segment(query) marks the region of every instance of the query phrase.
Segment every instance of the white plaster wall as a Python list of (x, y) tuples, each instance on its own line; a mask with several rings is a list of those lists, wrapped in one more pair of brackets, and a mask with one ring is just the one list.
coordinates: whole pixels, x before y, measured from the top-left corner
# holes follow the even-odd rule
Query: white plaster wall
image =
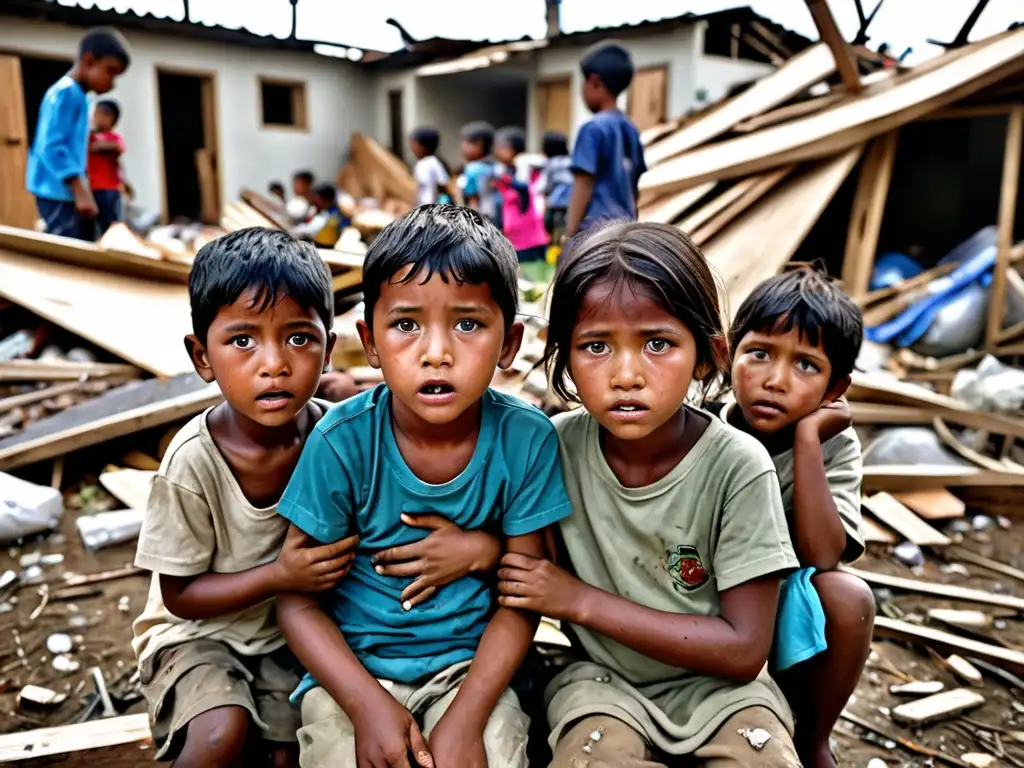
[[(370, 76), (371, 86), (374, 92), (375, 112), (375, 132), (374, 137), (384, 148), (390, 148), (391, 134), (389, 103), (389, 91), (402, 90), (402, 118), (403, 130), (406, 135), (418, 124), (419, 118), (417, 113), (418, 103), (418, 91), (415, 74), (412, 70)], [(401, 151), (402, 159), (411, 164), (415, 160), (408, 148), (408, 142), (404, 140)]]
[[(222, 200), (232, 200), (243, 186), (262, 191), (273, 178), (288, 184), (293, 171), (306, 168), (333, 182), (344, 160), (352, 130), (372, 133), (378, 121), (370, 78), (351, 63), (304, 53), (262, 50), (128, 30), (125, 34), (132, 49), (132, 65), (109, 96), (119, 101), (123, 112), (119, 126), (128, 147), (123, 162), (141, 205), (159, 212), (163, 207), (163, 165), (158, 112), (156, 71), (157, 67), (216, 74), (218, 147)], [(57, 23), (0, 16), (0, 50), (26, 54), (73, 55), (83, 30)], [(306, 82), (308, 131), (261, 127), (259, 75), (293, 79)]]
[(715, 56), (702, 56), (699, 61), (696, 80), (698, 91), (702, 90), (706, 92), (706, 98), (701, 104), (711, 104), (724, 97), (732, 86), (762, 78), (776, 69), (772, 64)]

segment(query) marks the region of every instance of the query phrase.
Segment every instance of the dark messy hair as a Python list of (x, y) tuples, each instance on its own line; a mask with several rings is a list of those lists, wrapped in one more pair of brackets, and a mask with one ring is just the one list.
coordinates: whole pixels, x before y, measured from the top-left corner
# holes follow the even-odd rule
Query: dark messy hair
[(113, 123), (115, 126), (120, 117), (120, 109), (118, 103), (113, 100), (106, 99), (98, 101), (95, 106), (95, 110), (103, 110), (109, 112), (113, 119)]
[(210, 326), (221, 309), (234, 303), (247, 289), (256, 291), (253, 307), (264, 313), (283, 296), (289, 296), (303, 308), (313, 308), (322, 320), (328, 333), (333, 327), (333, 296), (329, 272), (322, 258), (312, 244), (301, 242), (285, 232), (258, 227), (251, 227), (231, 233), (202, 246), (195, 259), (188, 279), (193, 331), (201, 343), (205, 344)]
[(311, 185), (314, 183), (315, 178), (313, 172), (306, 170), (301, 170), (293, 173), (293, 181), (296, 180), (303, 181)]
[(268, 185), (268, 192), (273, 193), (279, 194), (283, 196), (285, 192), (284, 186), (281, 181), (271, 181)]
[(558, 131), (548, 131), (543, 135), (542, 144), (543, 154), (549, 158), (559, 156), (568, 155), (568, 142), (565, 134)]
[(492, 125), (484, 121), (474, 121), (463, 126), (460, 132), (460, 139), (473, 143), (480, 143), (485, 155), (490, 155), (493, 147), (495, 131)]
[(474, 210), (452, 205), (435, 204), (421, 206), (406, 214), (384, 228), (368, 248), (363, 265), (363, 289), (366, 323), (371, 326), (374, 307), (380, 296), (382, 286), (407, 265), (414, 265), (402, 282), (418, 278), (426, 282), (437, 272), (446, 283), (449, 279), (475, 285), (486, 284), (504, 316), (506, 331), (511, 327), (518, 309), (518, 261), (511, 243), (489, 222)]
[(321, 198), (328, 203), (335, 203), (337, 198), (337, 192), (335, 187), (331, 184), (327, 183), (323, 183), (316, 186), (312, 191), (313, 194)]
[(585, 78), (595, 74), (612, 95), (616, 97), (628, 88), (634, 75), (634, 66), (629, 52), (623, 47), (617, 44), (612, 43), (598, 45), (585, 53), (580, 62), (581, 70)]
[(440, 137), (437, 129), (429, 126), (424, 126), (414, 129), (410, 135), (410, 139), (422, 145), (427, 151), (431, 156), (437, 152), (440, 142)]
[(126, 40), (117, 30), (107, 27), (99, 27), (88, 30), (81, 39), (79, 45), (79, 59), (83, 59), (86, 54), (90, 54), (99, 59), (110, 57), (116, 58), (122, 62), (126, 69), (130, 63), (129, 47)]
[(671, 225), (640, 222), (622, 221), (591, 229), (575, 239), (559, 259), (552, 288), (550, 316), (544, 362), (556, 393), (565, 400), (578, 402), (578, 398), (568, 387), (568, 369), (574, 329), (587, 292), (596, 285), (628, 286), (633, 290), (650, 297), (687, 327), (695, 339), (697, 351), (696, 373), (705, 397), (719, 374), (725, 375), (728, 361), (717, 350), (713, 339), (725, 337), (716, 281), (704, 256), (685, 233)]
[(852, 373), (863, 339), (863, 318), (860, 308), (827, 276), (810, 265), (804, 265), (762, 282), (743, 302), (736, 313), (730, 332), (730, 348), (734, 354), (743, 338), (750, 332), (767, 333), (788, 333), (795, 328), (814, 346), (820, 343), (832, 366), (830, 385)]
[(526, 142), (525, 133), (523, 129), (515, 126), (507, 126), (498, 130), (495, 136), (494, 145), (507, 145), (517, 154), (525, 152)]

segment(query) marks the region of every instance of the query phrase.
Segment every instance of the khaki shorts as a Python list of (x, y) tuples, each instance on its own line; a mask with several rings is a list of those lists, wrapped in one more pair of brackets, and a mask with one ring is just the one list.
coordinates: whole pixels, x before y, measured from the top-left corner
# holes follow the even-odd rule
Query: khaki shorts
[[(800, 768), (800, 762), (786, 727), (772, 711), (764, 707), (751, 707), (739, 711), (724, 722), (710, 739), (689, 756), (665, 758), (665, 762), (654, 754), (644, 738), (624, 722), (608, 715), (596, 715), (579, 720), (566, 731), (558, 742), (551, 768), (666, 768), (670, 764), (674, 766), (707, 766), (713, 768)], [(755, 749), (740, 732), (747, 728), (764, 730), (771, 736), (760, 750)]]
[[(355, 735), (353, 725), (342, 709), (323, 688), (317, 687), (306, 693), (302, 700), (302, 727), (298, 733), (301, 768), (356, 768)], [(489, 766), (493, 768), (526, 768), (528, 764), (526, 751), (530, 719), (520, 708), (518, 699), (513, 691), (506, 689), (491, 714), (483, 734), (484, 746)], [(470, 665), (468, 661), (451, 666), (421, 685), (411, 685), (381, 680), (383, 686), (416, 717), (426, 738), (454, 699)]]
[(143, 670), (142, 692), (147, 701), (157, 759), (173, 759), (183, 743), (183, 735), (190, 721), (199, 715), (219, 707), (236, 706), (247, 710), (266, 741), (295, 743), (297, 730), (301, 723), (298, 710), (287, 699), (299, 683), (301, 669), (297, 661), (286, 647), (266, 655), (247, 657), (236, 653), (224, 643), (203, 638), (160, 651), (151, 667)]

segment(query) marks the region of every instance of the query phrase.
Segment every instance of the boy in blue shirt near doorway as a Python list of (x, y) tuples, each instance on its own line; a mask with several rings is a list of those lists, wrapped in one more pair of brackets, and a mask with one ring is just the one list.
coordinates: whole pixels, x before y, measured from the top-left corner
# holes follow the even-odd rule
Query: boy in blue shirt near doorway
[(504, 537), (506, 550), (542, 556), (544, 529), (570, 514), (553, 425), (538, 409), (488, 388), (496, 369), (510, 366), (522, 341), (522, 325), (516, 322), (518, 261), (510, 243), (475, 210), (447, 205), (420, 206), (382, 231), (368, 250), (364, 264), (365, 319), (358, 326), (369, 363), (382, 370), (385, 383), (332, 409), (313, 429), (277, 512), (318, 542), (335, 542), (358, 532), (361, 544), (349, 577), (322, 602), (302, 593), (278, 596), (278, 619), (290, 646), (309, 671), (295, 695), (302, 696), (301, 763), (304, 767), (347, 768), (368, 765), (479, 768), (525, 768), (528, 719), (508, 685), (531, 643), (538, 616), (498, 607), (486, 576), (466, 575), (438, 589), (430, 600), (414, 606), (401, 595), (413, 583), (415, 567), (405, 579), (386, 574), (374, 554), (423, 539), (427, 532), (414, 519), (435, 513), (468, 531), (489, 531)]
[(89, 120), (88, 93), (105, 94), (113, 89), (115, 79), (126, 71), (130, 60), (127, 43), (116, 30), (105, 28), (97, 28), (86, 32), (79, 45), (78, 58), (71, 70), (48, 89), (40, 107), (37, 127), (27, 166), (26, 188), (36, 199), (38, 211), (49, 233), (82, 239), (94, 239), (94, 226), (88, 221), (98, 216), (98, 208), (86, 177), (88, 154)]
[(616, 100), (628, 87), (633, 77), (634, 68), (629, 52), (617, 44), (605, 44), (591, 50), (582, 57), (580, 65), (584, 78), (582, 92), (584, 103), (595, 116), (580, 128), (574, 146), (571, 165), (574, 176), (573, 187), (567, 214), (566, 237), (570, 238), (595, 222), (637, 218), (638, 181), (646, 169), (639, 131), (617, 107)]

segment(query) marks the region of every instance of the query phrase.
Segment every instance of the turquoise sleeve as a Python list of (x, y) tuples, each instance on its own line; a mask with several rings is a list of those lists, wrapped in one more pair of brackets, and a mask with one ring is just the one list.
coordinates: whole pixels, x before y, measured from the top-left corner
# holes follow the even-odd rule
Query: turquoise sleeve
[(561, 467), (558, 444), (558, 438), (553, 425), (548, 424), (546, 429), (538, 432), (531, 450), (525, 452), (528, 457), (518, 489), (512, 498), (502, 520), (503, 533), (508, 536), (517, 536), (535, 532), (555, 523), (569, 516), (572, 510), (565, 488)]
[(354, 484), (351, 474), (352, 464), (338, 453), (321, 430), (315, 428), (308, 438), (290, 481), (278, 506), (278, 512), (311, 537), (322, 543), (331, 543), (348, 536), (355, 509)]

